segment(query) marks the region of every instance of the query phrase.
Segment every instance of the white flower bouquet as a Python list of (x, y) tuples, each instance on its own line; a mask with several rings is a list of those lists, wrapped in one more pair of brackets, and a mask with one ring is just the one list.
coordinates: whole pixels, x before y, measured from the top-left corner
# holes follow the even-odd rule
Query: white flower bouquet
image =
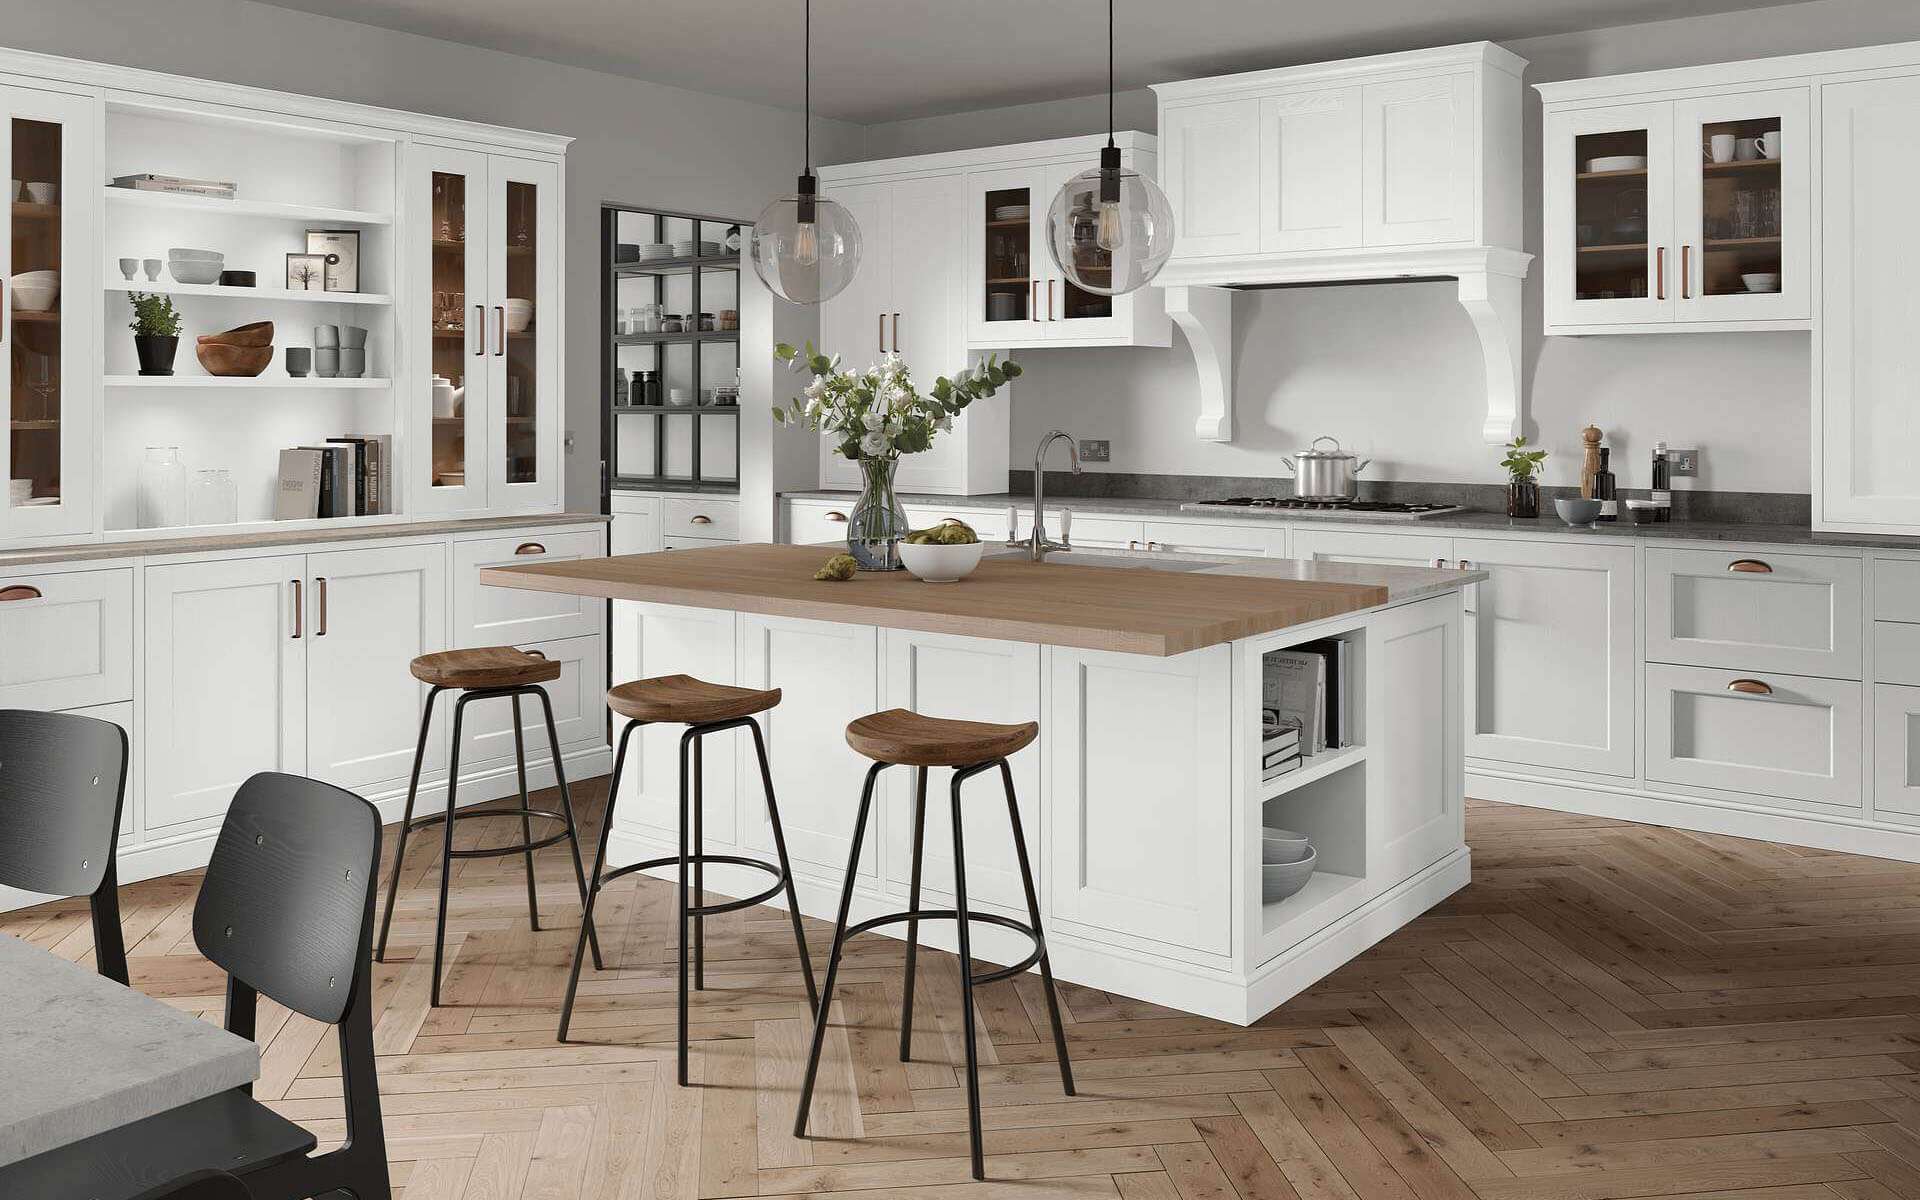
[(991, 395), (1022, 372), (1017, 363), (990, 358), (953, 376), (937, 378), (928, 396), (914, 387), (908, 368), (897, 354), (889, 354), (860, 372), (843, 368), (838, 357), (818, 353), (810, 343), (804, 353), (784, 342), (775, 348), (775, 355), (793, 370), (811, 372), (812, 380), (788, 406), (773, 408), (773, 419), (787, 425), (802, 423), (809, 429), (837, 438), (839, 453), (850, 459), (892, 459), (929, 449), (936, 434), (951, 430), (953, 418), (975, 400)]

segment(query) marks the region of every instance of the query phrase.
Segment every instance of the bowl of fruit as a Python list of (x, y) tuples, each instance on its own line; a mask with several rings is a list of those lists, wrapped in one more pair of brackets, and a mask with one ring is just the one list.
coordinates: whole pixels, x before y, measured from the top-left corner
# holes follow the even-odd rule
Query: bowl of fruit
[(929, 528), (910, 532), (898, 547), (902, 563), (909, 572), (924, 582), (935, 583), (955, 582), (969, 574), (977, 567), (985, 548), (972, 527), (956, 520), (949, 520)]

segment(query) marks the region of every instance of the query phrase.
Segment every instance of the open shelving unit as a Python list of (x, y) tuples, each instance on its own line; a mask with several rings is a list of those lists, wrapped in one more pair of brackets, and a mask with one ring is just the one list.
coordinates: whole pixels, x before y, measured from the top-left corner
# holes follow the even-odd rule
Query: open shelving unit
[[(611, 206), (603, 208), (603, 444), (606, 448), (608, 490), (737, 490), (739, 475), (739, 410), (737, 404), (713, 404), (713, 388), (738, 382), (740, 331), (717, 328), (722, 311), (739, 309), (741, 257), (738, 245), (747, 228), (733, 219)], [(689, 318), (695, 326), (677, 331), (634, 331), (633, 311), (642, 304), (660, 304), (665, 312)], [(716, 244), (720, 252), (637, 261), (631, 248), (647, 243), (687, 242)], [(653, 372), (659, 399), (649, 404), (635, 386), (642, 372)], [(698, 329), (699, 313), (714, 314), (716, 328)], [(674, 404), (675, 391), (686, 398)]]

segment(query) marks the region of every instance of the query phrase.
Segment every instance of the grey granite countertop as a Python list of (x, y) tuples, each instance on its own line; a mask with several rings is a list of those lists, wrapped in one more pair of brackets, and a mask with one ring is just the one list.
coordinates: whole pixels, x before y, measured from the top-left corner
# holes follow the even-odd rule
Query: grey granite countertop
[(491, 517), (398, 521), (387, 524), (346, 526), (339, 528), (262, 529), (226, 534), (197, 534), (48, 546), (0, 552), (0, 569), (80, 561), (146, 557), (276, 546), (428, 536), (452, 533), (607, 522), (609, 516), (585, 513), (551, 513)]
[[(1763, 545), (1800, 545), (1858, 549), (1869, 548), (1920, 549), (1920, 537), (1840, 534), (1815, 531), (1806, 526), (1762, 523), (1690, 521), (1637, 526), (1624, 520), (1587, 529), (1569, 528), (1548, 510), (1540, 519), (1514, 519), (1501, 513), (1472, 511), (1408, 521), (1351, 521), (1305, 516), (1283, 510), (1224, 509), (1202, 512), (1182, 509), (1179, 499), (1079, 497), (1048, 497), (1049, 509), (1068, 509), (1078, 513), (1143, 517), (1162, 516), (1214, 522), (1275, 522), (1299, 526), (1318, 524), (1378, 532), (1462, 531), (1495, 534), (1519, 534), (1569, 540), (1577, 538), (1724, 541)], [(960, 496), (901, 493), (903, 503), (930, 506), (949, 505), (965, 509), (1032, 508), (1032, 496), (1007, 493)], [(854, 492), (819, 490), (783, 493), (783, 498), (832, 500), (852, 503)]]
[(259, 1048), (252, 1042), (103, 977), (92, 968), (71, 962), (10, 936), (0, 935), (0, 1073), (10, 1084), (0, 1090), (0, 1166), (14, 1162), (251, 1082), (259, 1073)]

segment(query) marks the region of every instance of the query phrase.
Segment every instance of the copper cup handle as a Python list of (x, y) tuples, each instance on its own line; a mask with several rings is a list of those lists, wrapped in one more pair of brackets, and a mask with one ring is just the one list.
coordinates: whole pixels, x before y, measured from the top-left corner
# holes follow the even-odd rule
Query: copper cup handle
[(0, 602), (7, 602), (41, 598), (43, 594), (39, 588), (29, 584), (14, 584), (0, 588)]
[(536, 542), (523, 542), (513, 551), (516, 556), (538, 555), (546, 553), (546, 548), (543, 544)]
[(1748, 678), (1741, 678), (1730, 681), (1727, 685), (1727, 691), (1746, 695), (1765, 696), (1770, 696), (1774, 693), (1771, 686), (1762, 681)]
[(1727, 570), (1731, 572), (1762, 574), (1774, 573), (1771, 565), (1762, 560), (1748, 558), (1735, 560), (1729, 564)]

